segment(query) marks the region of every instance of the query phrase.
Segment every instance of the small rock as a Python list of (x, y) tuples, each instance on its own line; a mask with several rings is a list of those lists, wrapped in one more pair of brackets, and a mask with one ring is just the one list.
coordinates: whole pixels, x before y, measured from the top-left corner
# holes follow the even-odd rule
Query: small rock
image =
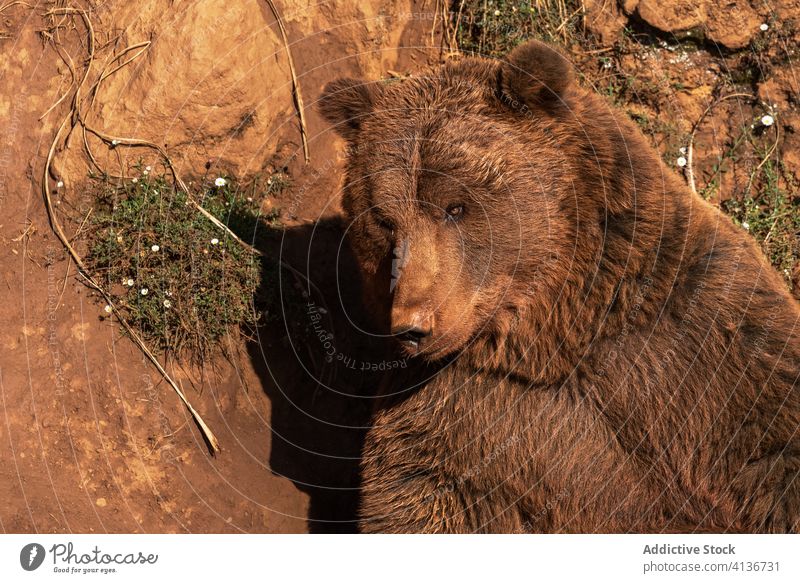
[(729, 49), (734, 50), (746, 47), (759, 30), (760, 18), (751, 7), (749, 2), (741, 0), (736, 0), (723, 3), (710, 3), (708, 9), (708, 19), (706, 25), (707, 29), (706, 34), (709, 39)]
[(584, 22), (587, 30), (595, 35), (600, 45), (605, 47), (613, 45), (616, 40), (620, 38), (621, 33), (627, 23), (628, 19), (621, 11), (615, 2), (609, 2), (601, 0), (585, 0), (583, 6), (585, 11)]
[(707, 16), (705, 2), (698, 2), (694, 0), (674, 0), (667, 2), (660, 0), (641, 0), (638, 4), (637, 8), (639, 16), (646, 22), (655, 28), (664, 32), (684, 32), (701, 26), (706, 22)]

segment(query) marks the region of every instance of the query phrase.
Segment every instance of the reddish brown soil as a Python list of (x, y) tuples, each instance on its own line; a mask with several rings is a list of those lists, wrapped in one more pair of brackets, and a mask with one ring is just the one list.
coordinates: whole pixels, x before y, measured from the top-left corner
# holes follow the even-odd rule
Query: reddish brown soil
[[(59, 107), (41, 121), (37, 118), (66, 90), (69, 78), (51, 46), (41, 43), (42, 7), (11, 6), (2, 16), (4, 63), (0, 64), (2, 128), (0, 175), (3, 294), (0, 304), (0, 411), (0, 531), (7, 532), (287, 532), (351, 531), (357, 492), (356, 464), (370, 400), (347, 395), (365, 394), (375, 376), (324, 362), (321, 345), (297, 345), (292, 329), (309, 325), (301, 319), (286, 326), (280, 318), (261, 329), (255, 342), (227, 339), (226, 353), (200, 370), (171, 365), (169, 370), (222, 443), (222, 452), (212, 458), (199, 432), (173, 391), (113, 321), (103, 318), (102, 305), (77, 278), (75, 268), (51, 230), (40, 191), (45, 156), (65, 108)], [(291, 101), (273, 105), (286, 119), (273, 120), (270, 139), (278, 153), (266, 151), (262, 160), (280, 160), (296, 178), (293, 190), (284, 194), (286, 234), (270, 251), (308, 273), (327, 298), (312, 290), (311, 301), (338, 306), (341, 291), (350, 303), (356, 296), (350, 279), (336, 286), (335, 265), (347, 259), (340, 249), (341, 227), (336, 223), (339, 170), (330, 133), (312, 141), (313, 166), (303, 164)], [(368, 74), (355, 59), (347, 59), (347, 38), (332, 31), (324, 44), (309, 36), (294, 46), (295, 62), (310, 102), (333, 76)], [(365, 355), (375, 348), (358, 349), (359, 333), (338, 308), (325, 322), (326, 329), (335, 332), (340, 353)], [(188, 165), (197, 161), (196, 149), (227, 169), (253, 162), (240, 157), (234, 144), (217, 141), (216, 157), (210, 155), (208, 142), (189, 148)], [(424, 52), (394, 50), (385, 67), (417, 67), (426, 61)], [(398, 32), (415, 44), (430, 31), (430, 22), (410, 23)], [(64, 34), (62, 47), (77, 60), (83, 48), (78, 34)], [(391, 39), (374, 39), (365, 33), (360, 45), (349, 49), (377, 50)], [(67, 187), (82, 180), (69, 163), (61, 165)], [(309, 110), (309, 131), (312, 137), (326, 129), (316, 114)], [(287, 270), (287, 298), (303, 292)], [(306, 34), (290, 21), (287, 25), (290, 37)], [(275, 19), (258, 9), (266, 30)], [(70, 188), (56, 196), (70, 204)], [(334, 59), (344, 59), (330, 67), (320, 66)], [(292, 202), (301, 187), (306, 194)], [(162, 133), (164, 128), (139, 128)], [(328, 216), (314, 227), (309, 223)]]

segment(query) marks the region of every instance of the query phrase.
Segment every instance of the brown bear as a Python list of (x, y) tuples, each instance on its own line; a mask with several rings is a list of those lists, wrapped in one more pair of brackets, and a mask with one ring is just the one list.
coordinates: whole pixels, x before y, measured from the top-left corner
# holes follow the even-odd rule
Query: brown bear
[(749, 235), (688, 188), (681, 178), (665, 166), (635, 125), (597, 96), (576, 83), (571, 65), (557, 50), (538, 42), (527, 42), (500, 61), (466, 58), (401, 81), (375, 82), (341, 79), (326, 87), (319, 109), (349, 144), (343, 200), (351, 242), (368, 282), (390, 294), (391, 331), (418, 366), (403, 379), (389, 375), (363, 450), (360, 527), (363, 532), (800, 532), (800, 308)]

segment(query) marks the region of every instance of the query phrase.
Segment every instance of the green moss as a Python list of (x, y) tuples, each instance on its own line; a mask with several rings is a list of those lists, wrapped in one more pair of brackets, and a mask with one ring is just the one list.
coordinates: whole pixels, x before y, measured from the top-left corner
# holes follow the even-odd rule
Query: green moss
[[(85, 226), (88, 247), (87, 266), (111, 293), (126, 319), (151, 347), (202, 359), (224, 335), (242, 325), (254, 325), (258, 318), (253, 299), (261, 278), (261, 263), (257, 255), (236, 241), (199, 212), (190, 202), (186, 194), (174, 188), (166, 178), (144, 175), (134, 181), (114, 183), (104, 180), (98, 183), (98, 195)], [(270, 223), (274, 226), (279, 217), (275, 211), (267, 217), (259, 217), (256, 205), (233, 182), (227, 181), (224, 186), (205, 185), (194, 193), (195, 200), (245, 241), (252, 241), (260, 224)]]
[(582, 22), (581, 3), (575, 0), (512, 1), (500, 0), (466, 0), (462, 2), (453, 2), (452, 11), (458, 19), (457, 39), (461, 50), (487, 56), (500, 57), (519, 44), (530, 38), (535, 38), (563, 45), (572, 36), (577, 34)]
[[(772, 263), (788, 282), (800, 256), (800, 199), (791, 196), (789, 190), (780, 186), (780, 164), (769, 158), (760, 169), (759, 188), (752, 188), (742, 196), (725, 201), (722, 206), (738, 225), (745, 226), (761, 245), (763, 250)], [(797, 185), (793, 183), (791, 191), (796, 191)]]

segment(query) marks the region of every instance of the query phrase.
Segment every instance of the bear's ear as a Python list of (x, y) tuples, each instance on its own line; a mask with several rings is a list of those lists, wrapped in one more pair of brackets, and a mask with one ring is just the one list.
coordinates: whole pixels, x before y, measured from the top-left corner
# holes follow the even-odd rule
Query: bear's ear
[(536, 107), (554, 111), (567, 105), (568, 92), (573, 82), (574, 74), (572, 65), (560, 51), (539, 41), (530, 41), (517, 47), (509, 53), (500, 68), (500, 87), (505, 101), (511, 100), (522, 103), (529, 107)]
[(323, 116), (344, 139), (353, 140), (358, 133), (365, 117), (373, 110), (377, 89), (376, 84), (349, 78), (342, 78), (329, 83), (325, 88), (318, 104), (319, 110)]

